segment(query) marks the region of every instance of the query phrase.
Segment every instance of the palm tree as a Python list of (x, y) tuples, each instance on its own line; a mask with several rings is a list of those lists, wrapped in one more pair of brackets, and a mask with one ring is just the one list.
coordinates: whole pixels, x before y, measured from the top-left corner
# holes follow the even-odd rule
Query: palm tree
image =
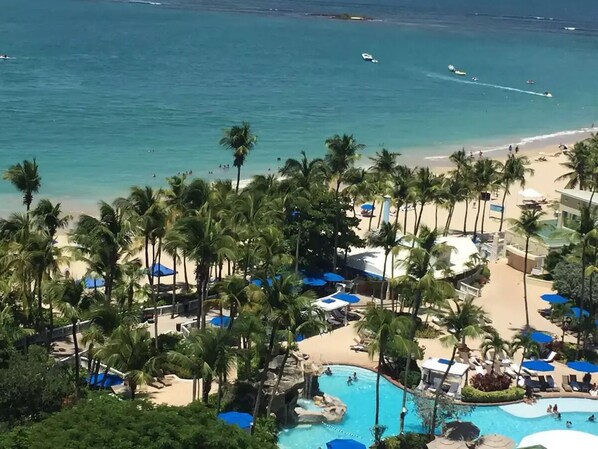
[(384, 222), (381, 226), (379, 230), (375, 232), (370, 232), (367, 236), (367, 242), (370, 247), (381, 247), (384, 252), (384, 263), (381, 286), (380, 296), (381, 304), (381, 308), (383, 308), (384, 292), (384, 284), (386, 280), (386, 268), (388, 257), (391, 252), (398, 244), (401, 237), (398, 225)]
[[(414, 170), (404, 165), (399, 165), (391, 174), (391, 195), (394, 201), (396, 209), (395, 224), (398, 223), (400, 209), (404, 206), (411, 203), (411, 199), (413, 192), (414, 174)], [(404, 213), (403, 229), (407, 230), (407, 209)]]
[(408, 357), (420, 351), (416, 343), (408, 337), (413, 326), (412, 322), (406, 317), (396, 317), (393, 312), (373, 306), (369, 306), (363, 318), (357, 324), (357, 328), (358, 332), (366, 330), (375, 335), (368, 347), (368, 355), (373, 359), (375, 354), (378, 353), (378, 361), (376, 382), (374, 431), (375, 446), (379, 447), (381, 440), (383, 429), (379, 424), (379, 418), (380, 400), (379, 389), (381, 373), (384, 363), (384, 358), (385, 352), (391, 345), (399, 353), (404, 354)]
[(474, 225), (474, 241), (477, 236), (477, 227), (480, 214), (480, 211), (483, 210), (482, 222), (481, 225), (481, 233), (484, 234), (484, 222), (488, 197), (486, 194), (482, 200), (482, 194), (488, 193), (497, 187), (497, 184), (499, 180), (498, 176), (501, 170), (501, 163), (494, 160), (484, 158), (482, 159), (478, 159), (473, 166), (472, 173), (472, 178), (474, 185), (475, 192), (478, 196), (479, 202)]
[(284, 327), (285, 322), (291, 314), (295, 304), (309, 301), (311, 297), (298, 298), (302, 296), (299, 289), (300, 281), (295, 275), (288, 275), (284, 274), (270, 280), (269, 283), (267, 278), (261, 279), (261, 288), (254, 285), (249, 285), (249, 296), (251, 300), (259, 304), (260, 312), (263, 321), (270, 324), (271, 328), (269, 332), (268, 342), (264, 356), (263, 367), (259, 375), (259, 383), (253, 413), (254, 423), (260, 411), (263, 398), (263, 391), (265, 383), (267, 379), (268, 367), (274, 356), (276, 338), (279, 330)]
[(22, 164), (18, 163), (9, 167), (4, 173), (3, 178), (6, 180), (10, 181), (13, 186), (23, 194), (23, 203), (26, 207), (26, 210), (29, 211), (33, 198), (33, 194), (38, 192), (41, 186), (41, 177), (38, 171), (38, 166), (34, 157), (32, 161), (24, 160)]
[(496, 358), (499, 354), (503, 354), (508, 351), (507, 343), (498, 333), (495, 329), (491, 329), (485, 336), (481, 346), (482, 354), (487, 361), (488, 352), (492, 352), (492, 362), (491, 373), (495, 372), (494, 371), (494, 367)]
[(230, 128), (224, 130), (224, 134), (218, 143), (224, 148), (233, 152), (234, 161), (233, 162), (233, 166), (237, 168), (237, 179), (235, 192), (238, 192), (239, 188), (241, 168), (244, 164), (245, 160), (257, 143), (257, 136), (252, 133), (249, 123), (244, 122), (240, 125), (235, 125)]
[(417, 234), (421, 221), (425, 204), (429, 202), (433, 199), (434, 195), (435, 184), (434, 180), (435, 176), (428, 167), (420, 167), (415, 174), (414, 183), (414, 189), (416, 190), (417, 194), (416, 194), (420, 204), (420, 210), (417, 216), (414, 227), (414, 234)]
[[(474, 299), (470, 297), (460, 303), (456, 300), (451, 301), (454, 304), (447, 303), (439, 314), (441, 325), (450, 332), (439, 339), (444, 346), (452, 348), (451, 357), (439, 385), (442, 386), (449, 374), (450, 368), (454, 361), (458, 347), (466, 337), (477, 337), (482, 333), (482, 329), (485, 324), (484, 320), (485, 314), (482, 308), (473, 303)], [(439, 398), (443, 388), (438, 388), (435, 394), (434, 405), (432, 416), (431, 432), (433, 433), (436, 427), (436, 418)]]
[(66, 228), (72, 217), (71, 215), (62, 216), (61, 203), (52, 204), (50, 200), (46, 199), (41, 199), (35, 208), (31, 213), (36, 220), (38, 227), (46, 231), (53, 241), (55, 237), (57, 230)]
[(525, 332), (515, 335), (513, 338), (508, 344), (508, 352), (510, 357), (513, 358), (518, 350), (522, 350), (521, 361), (519, 365), (519, 369), (517, 375), (517, 379), (519, 379), (523, 362), (527, 354), (534, 352), (537, 353), (538, 351), (538, 347), (537, 343), (533, 341), (529, 332)]
[(230, 314), (230, 319), (229, 330), (233, 326), (235, 318), (239, 310), (249, 302), (247, 283), (244, 279), (238, 276), (228, 276), (216, 285), (216, 288), (219, 293), (220, 299), (227, 303)]
[[(409, 237), (412, 241), (408, 258), (403, 263), (406, 272), (405, 276), (400, 277), (397, 281), (408, 285), (410, 290), (414, 292), (411, 315), (411, 322), (416, 323), (419, 310), (423, 301), (427, 295), (436, 296), (439, 290), (445, 290), (448, 298), (453, 296), (452, 286), (444, 281), (436, 280), (435, 271), (443, 271), (447, 269), (447, 253), (453, 250), (445, 244), (437, 242), (439, 235), (437, 230), (432, 230), (422, 225), (419, 235)], [(405, 372), (405, 386), (409, 376), (412, 359), (409, 355), (406, 359)], [(402, 409), (406, 407), (407, 395), (407, 389), (404, 389), (402, 401)], [(414, 325), (410, 330), (409, 339), (414, 341), (416, 329)], [(405, 415), (401, 413), (400, 420), (400, 432), (403, 432)]]
[(568, 161), (561, 164), (570, 171), (557, 178), (556, 181), (567, 180), (565, 188), (570, 189), (578, 187), (582, 190), (586, 190), (591, 187), (592, 174), (598, 166), (598, 158), (596, 155), (598, 147), (598, 139), (594, 136), (590, 140), (577, 142), (571, 150), (566, 153)]
[(233, 258), (235, 254), (234, 249), (234, 240), (223, 232), (221, 227), (215, 224), (210, 211), (203, 210), (201, 214), (182, 218), (175, 223), (174, 232), (170, 237), (177, 241), (176, 246), (182, 248), (184, 252), (196, 265), (195, 271), (197, 291), (199, 305), (197, 321), (200, 327), (205, 327), (205, 313), (203, 305), (207, 292), (210, 268), (216, 264), (221, 257)]
[(526, 324), (526, 328), (529, 328), (529, 317), (527, 297), (527, 279), (528, 263), (529, 243), (531, 239), (536, 239), (540, 237), (539, 232), (541, 228), (540, 218), (545, 214), (540, 210), (532, 209), (527, 209), (522, 211), (519, 219), (511, 219), (510, 221), (513, 226), (515, 232), (525, 237), (525, 250), (523, 275), (524, 297)]
[(526, 176), (534, 174), (534, 170), (528, 166), (529, 162), (527, 156), (519, 156), (510, 154), (506, 162), (505, 162), (501, 177), (502, 186), (504, 190), (501, 205), (501, 214), (499, 232), (503, 231), (502, 230), (504, 218), (504, 212), (506, 197), (509, 193), (510, 186), (518, 182), (522, 188), (525, 186)]
[(402, 155), (397, 152), (391, 152), (384, 148), (380, 152), (376, 152), (375, 157), (371, 157), (369, 158), (373, 163), (370, 170), (379, 175), (383, 177), (387, 177), (396, 169), (397, 165), (397, 158)]
[[(335, 198), (338, 204), (340, 189), (346, 173), (354, 164), (359, 157), (359, 152), (366, 146), (358, 143), (352, 135), (345, 135), (341, 136), (337, 134), (325, 140), (327, 151), (325, 158), (326, 167), (334, 186)], [(333, 272), (336, 270), (337, 262), (338, 234), (340, 208), (336, 213), (334, 232), (334, 243), (332, 265)]]
[(325, 171), (324, 161), (318, 158), (310, 160), (307, 157), (305, 151), (301, 151), (301, 159), (299, 160), (289, 158), (281, 169), (280, 174), (290, 179), (293, 184), (296, 188), (300, 188), (309, 191), (314, 184), (318, 184), (324, 179)]
[(75, 229), (71, 234), (71, 238), (77, 246), (75, 249), (77, 257), (87, 263), (90, 270), (97, 273), (103, 277), (105, 282), (105, 300), (108, 305), (111, 300), (119, 262), (128, 254), (132, 241), (133, 234), (131, 223), (127, 220), (125, 212), (116, 204), (112, 205), (101, 201), (99, 219), (85, 214), (81, 215)]
[(71, 321), (72, 329), (72, 337), (74, 348), (75, 374), (75, 385), (78, 393), (80, 386), (80, 371), (79, 348), (77, 333), (77, 325), (80, 319), (82, 310), (85, 307), (84, 286), (82, 282), (71, 279), (66, 279), (53, 282), (49, 287), (50, 293), (57, 301), (56, 306), (63, 316)]
[(125, 378), (131, 390), (131, 398), (135, 399), (136, 390), (141, 385), (148, 383), (158, 371), (157, 366), (158, 359), (153, 355), (152, 348), (152, 340), (149, 332), (145, 328), (120, 325), (112, 334), (102, 347), (97, 350), (97, 357), (104, 362), (107, 366), (112, 367), (124, 373)]

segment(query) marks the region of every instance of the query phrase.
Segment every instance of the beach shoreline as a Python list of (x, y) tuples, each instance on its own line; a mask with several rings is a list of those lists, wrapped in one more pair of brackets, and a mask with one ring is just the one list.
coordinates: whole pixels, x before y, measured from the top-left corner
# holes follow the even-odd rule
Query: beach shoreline
[[(565, 145), (570, 148), (577, 142), (589, 138), (593, 133), (598, 132), (598, 127), (591, 127), (572, 130), (562, 131), (531, 137), (505, 139), (503, 144), (494, 144), (471, 146), (464, 147), (466, 151), (472, 153), (474, 157), (478, 157), (480, 150), (484, 157), (489, 157), (496, 160), (503, 161), (508, 157), (508, 145), (519, 146), (519, 153), (528, 157), (532, 163), (541, 153), (546, 156), (559, 152), (559, 145)], [(446, 172), (453, 167), (449, 160), (449, 155), (461, 148), (454, 147), (451, 152), (448, 147), (436, 148), (444, 154), (432, 155), (434, 150), (408, 148), (401, 151), (400, 163), (412, 167), (428, 167), (439, 173)], [(128, 188), (124, 189), (114, 196), (109, 195), (96, 198), (61, 197), (54, 195), (45, 195), (43, 189), (33, 199), (48, 198), (54, 202), (60, 202), (64, 213), (74, 216), (73, 223), (82, 214), (93, 215), (97, 214), (97, 206), (100, 201), (112, 202), (115, 198), (128, 195)], [(3, 205), (0, 209), (0, 218), (6, 218), (9, 214), (21, 211), (21, 196), (16, 190), (13, 194), (0, 194)], [(374, 157), (379, 148), (368, 147), (356, 165), (368, 169), (371, 165), (370, 157)], [(225, 180), (230, 179), (234, 183), (236, 171), (232, 169), (225, 173), (231, 176), (216, 178)], [(278, 174), (278, 169), (263, 170), (256, 174), (265, 175)], [(251, 182), (252, 178), (242, 178), (240, 186), (244, 187)], [(44, 167), (40, 166), (42, 177), (44, 173)], [(165, 187), (166, 183), (165, 178), (160, 186)], [(203, 178), (211, 182), (217, 179)], [(197, 177), (201, 178), (202, 174), (198, 172)], [(155, 180), (148, 185), (157, 184)]]

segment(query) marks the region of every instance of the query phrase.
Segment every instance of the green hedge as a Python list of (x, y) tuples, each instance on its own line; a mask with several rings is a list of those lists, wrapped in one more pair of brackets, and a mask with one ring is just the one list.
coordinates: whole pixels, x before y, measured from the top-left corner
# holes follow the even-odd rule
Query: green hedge
[(489, 392), (478, 390), (471, 386), (464, 386), (461, 392), (462, 399), (464, 402), (479, 403), (489, 403), (510, 402), (520, 400), (523, 398), (525, 393), (524, 389), (518, 387), (514, 387), (504, 390)]
[(406, 434), (402, 435), (395, 436), (384, 439), (384, 445), (385, 449), (427, 449), (427, 444), (432, 440), (428, 435), (408, 432)]

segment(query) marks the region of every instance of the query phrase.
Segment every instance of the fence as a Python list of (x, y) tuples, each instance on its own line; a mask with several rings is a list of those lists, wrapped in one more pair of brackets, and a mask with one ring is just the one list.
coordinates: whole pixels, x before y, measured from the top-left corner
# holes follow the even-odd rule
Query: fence
[[(178, 303), (174, 305), (157, 306), (157, 314), (160, 316), (171, 314), (174, 307), (174, 313), (179, 314), (182, 312), (189, 312), (198, 308), (199, 299), (195, 299), (187, 302), (186, 304), (182, 303)], [(52, 341), (72, 336), (72, 330), (73, 324), (53, 329), (50, 339)], [(45, 333), (38, 333), (28, 338), (29, 343), (44, 343), (47, 337)], [(81, 332), (88, 329), (93, 321), (89, 320), (78, 322), (77, 327), (77, 332)], [(142, 309), (142, 314), (154, 314), (154, 308), (152, 307)], [(24, 339), (16, 344), (23, 346), (26, 344)], [(211, 295), (205, 299), (212, 299), (216, 297), (216, 295)]]

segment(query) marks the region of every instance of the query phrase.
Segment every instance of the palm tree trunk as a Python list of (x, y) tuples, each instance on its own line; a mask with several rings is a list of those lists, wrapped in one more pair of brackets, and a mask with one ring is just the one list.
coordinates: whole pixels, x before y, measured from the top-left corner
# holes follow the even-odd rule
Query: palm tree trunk
[(197, 324), (197, 328), (200, 329), (202, 321), (201, 320), (203, 312), (203, 303), (202, 301), (203, 297), (203, 293), (201, 273), (199, 265), (197, 265), (196, 270), (196, 292), (198, 301)]
[[(583, 317), (583, 313), (585, 302), (585, 280), (586, 260), (587, 240), (588, 242), (587, 236), (584, 236), (583, 240), (581, 256), (581, 280), (580, 285), (581, 289), (580, 300), (580, 321)], [(582, 331), (578, 330), (577, 334), (576, 343), (576, 357), (579, 358), (580, 354), (580, 340)]]
[(480, 212), (481, 208), (481, 204), (478, 199), (478, 206), (476, 214), (476, 218), (474, 224), (473, 238), (475, 242), (475, 240), (477, 236), (477, 227), (478, 225)]
[(174, 251), (173, 260), (173, 268), (174, 274), (173, 272), (172, 293), (172, 302), (171, 319), (174, 319), (175, 312), (176, 298), (176, 273), (177, 275), (176, 268), (176, 261), (177, 257), (176, 250)]
[(385, 308), (384, 307), (384, 285), (385, 281), (386, 267), (389, 251), (386, 251), (386, 248), (385, 250), (384, 265), (381, 285), (380, 298), (381, 309)]
[(483, 240), (484, 232), (485, 214), (487, 206), (487, 202), (485, 199), (484, 202), (482, 215), (481, 228), (481, 232), (482, 238)]
[(384, 202), (382, 202), (382, 203), (379, 215), (378, 214), (377, 228), (380, 228), (381, 221), (383, 212)]
[(502, 232), (503, 225), (504, 219), (505, 203), (508, 189), (508, 185), (505, 186), (505, 191), (504, 191), (501, 203), (501, 212), (500, 221), (499, 232)]
[(48, 295), (49, 315), (49, 334), (47, 339), (48, 343), (47, 350), (48, 348), (49, 351), (53, 336), (54, 325), (53, 312), (53, 303), (51, 297), (51, 295)]
[(529, 323), (529, 317), (527, 297), (527, 268), (529, 244), (530, 237), (529, 234), (526, 238), (525, 250), (524, 263), (523, 280), (524, 294), (525, 314), (526, 320), (526, 329), (529, 329), (530, 324)]
[(258, 389), (253, 412), (253, 422), (256, 422), (259, 412), (263, 398), (263, 390), (265, 383), (267, 379), (268, 368), (272, 358), (272, 353), (274, 346), (275, 338), (278, 328), (276, 323), (273, 323), (273, 328), (272, 328), (264, 367), (261, 372), (259, 378), (260, 378), (258, 386)]
[(73, 318), (72, 323), (72, 334), (74, 349), (75, 371), (75, 383), (76, 393), (79, 397), (80, 389), (80, 376), (79, 353), (79, 349), (77, 337), (77, 320)]
[(445, 223), (445, 230), (444, 228), (443, 236), (447, 236), (449, 232), (453, 214), (455, 203), (453, 202), (452, 201), (449, 207), (447, 219)]
[(186, 256), (183, 251), (183, 254), (182, 260), (184, 276), (185, 290), (186, 292), (189, 291), (189, 284), (188, 277), (186, 260)]
[(438, 228), (438, 211), (439, 207), (437, 203), (435, 206), (435, 219), (434, 230), (437, 230)]
[(417, 217), (416, 224), (414, 228), (414, 235), (416, 235), (420, 225), (422, 217), (425, 204), (423, 201), (421, 204), (420, 211)]
[(279, 386), (284, 373), (284, 368), (290, 354), (290, 349), (291, 345), (288, 341), (286, 347), (281, 366), (279, 368), (277, 375), (277, 379), (274, 387), (273, 392), (269, 400), (267, 408), (266, 416), (270, 416), (271, 411), (274, 399), (278, 391)]
[(375, 404), (375, 418), (374, 431), (375, 443), (376, 447), (379, 447), (381, 440), (381, 429), (379, 425), (379, 416), (380, 400), (379, 396), (380, 384), (381, 371), (383, 363), (383, 346), (380, 347), (376, 379)]
[[(160, 276), (158, 276), (158, 281), (157, 290), (154, 294), (154, 325), (155, 347), (157, 351), (159, 347), (158, 342), (158, 305), (160, 286)], [(160, 242), (159, 240), (158, 246), (158, 250), (157, 261), (158, 265), (160, 265), (161, 255), (161, 251)], [(154, 276), (152, 268), (152, 280)], [(154, 263), (151, 267), (153, 268)]]
[(298, 227), (297, 240), (296, 244), (295, 255), (295, 275), (298, 275), (299, 269), (299, 257), (300, 243), (301, 229), (301, 225), (299, 222)]
[(467, 224), (469, 205), (469, 200), (470, 199), (466, 198), (465, 203), (465, 210), (463, 226), (463, 234), (467, 234)]
[[(407, 354), (406, 358), (405, 371), (405, 375), (403, 385), (403, 393), (401, 410), (400, 419), (400, 434), (403, 434), (404, 430), (404, 423), (406, 414), (401, 411), (406, 410), (407, 393), (408, 389), (407, 384), (410, 372), (411, 360), (412, 359), (411, 354)], [(409, 331), (409, 340), (414, 341), (416, 329), (415, 325), (417, 316), (417, 312), (419, 308), (419, 304), (421, 303), (422, 293), (420, 288), (418, 287), (415, 293), (415, 299), (411, 315), (411, 321), (413, 324)]]
[(235, 192), (238, 193), (240, 182), (241, 166), (240, 163), (237, 167), (237, 179)]
[(205, 405), (206, 404), (208, 403), (209, 395), (211, 388), (212, 380), (212, 376), (208, 375), (207, 375), (202, 378), (202, 401)]
[(394, 223), (396, 227), (398, 224), (399, 218), (400, 204), (397, 200), (396, 205), (396, 213)]
[(403, 220), (403, 232), (407, 233), (407, 223), (408, 215), (407, 204), (405, 204), (405, 208)]
[(369, 218), (368, 223), (368, 231), (372, 230), (371, 229), (372, 222), (375, 210), (375, 198), (372, 202), (372, 211)]
[(222, 395), (222, 391), (224, 383), (222, 373), (218, 373), (218, 386), (217, 399), (216, 410), (216, 414), (217, 416), (220, 412)]
[(438, 406), (438, 402), (441, 394), (443, 393), (442, 386), (446, 380), (448, 376), (451, 367), (456, 355), (457, 345), (453, 346), (451, 358), (449, 363), (442, 377), (438, 388), (435, 395), (434, 405), (433, 409), (432, 418), (432, 424), (430, 429), (430, 435), (434, 434), (436, 426), (436, 419)]

